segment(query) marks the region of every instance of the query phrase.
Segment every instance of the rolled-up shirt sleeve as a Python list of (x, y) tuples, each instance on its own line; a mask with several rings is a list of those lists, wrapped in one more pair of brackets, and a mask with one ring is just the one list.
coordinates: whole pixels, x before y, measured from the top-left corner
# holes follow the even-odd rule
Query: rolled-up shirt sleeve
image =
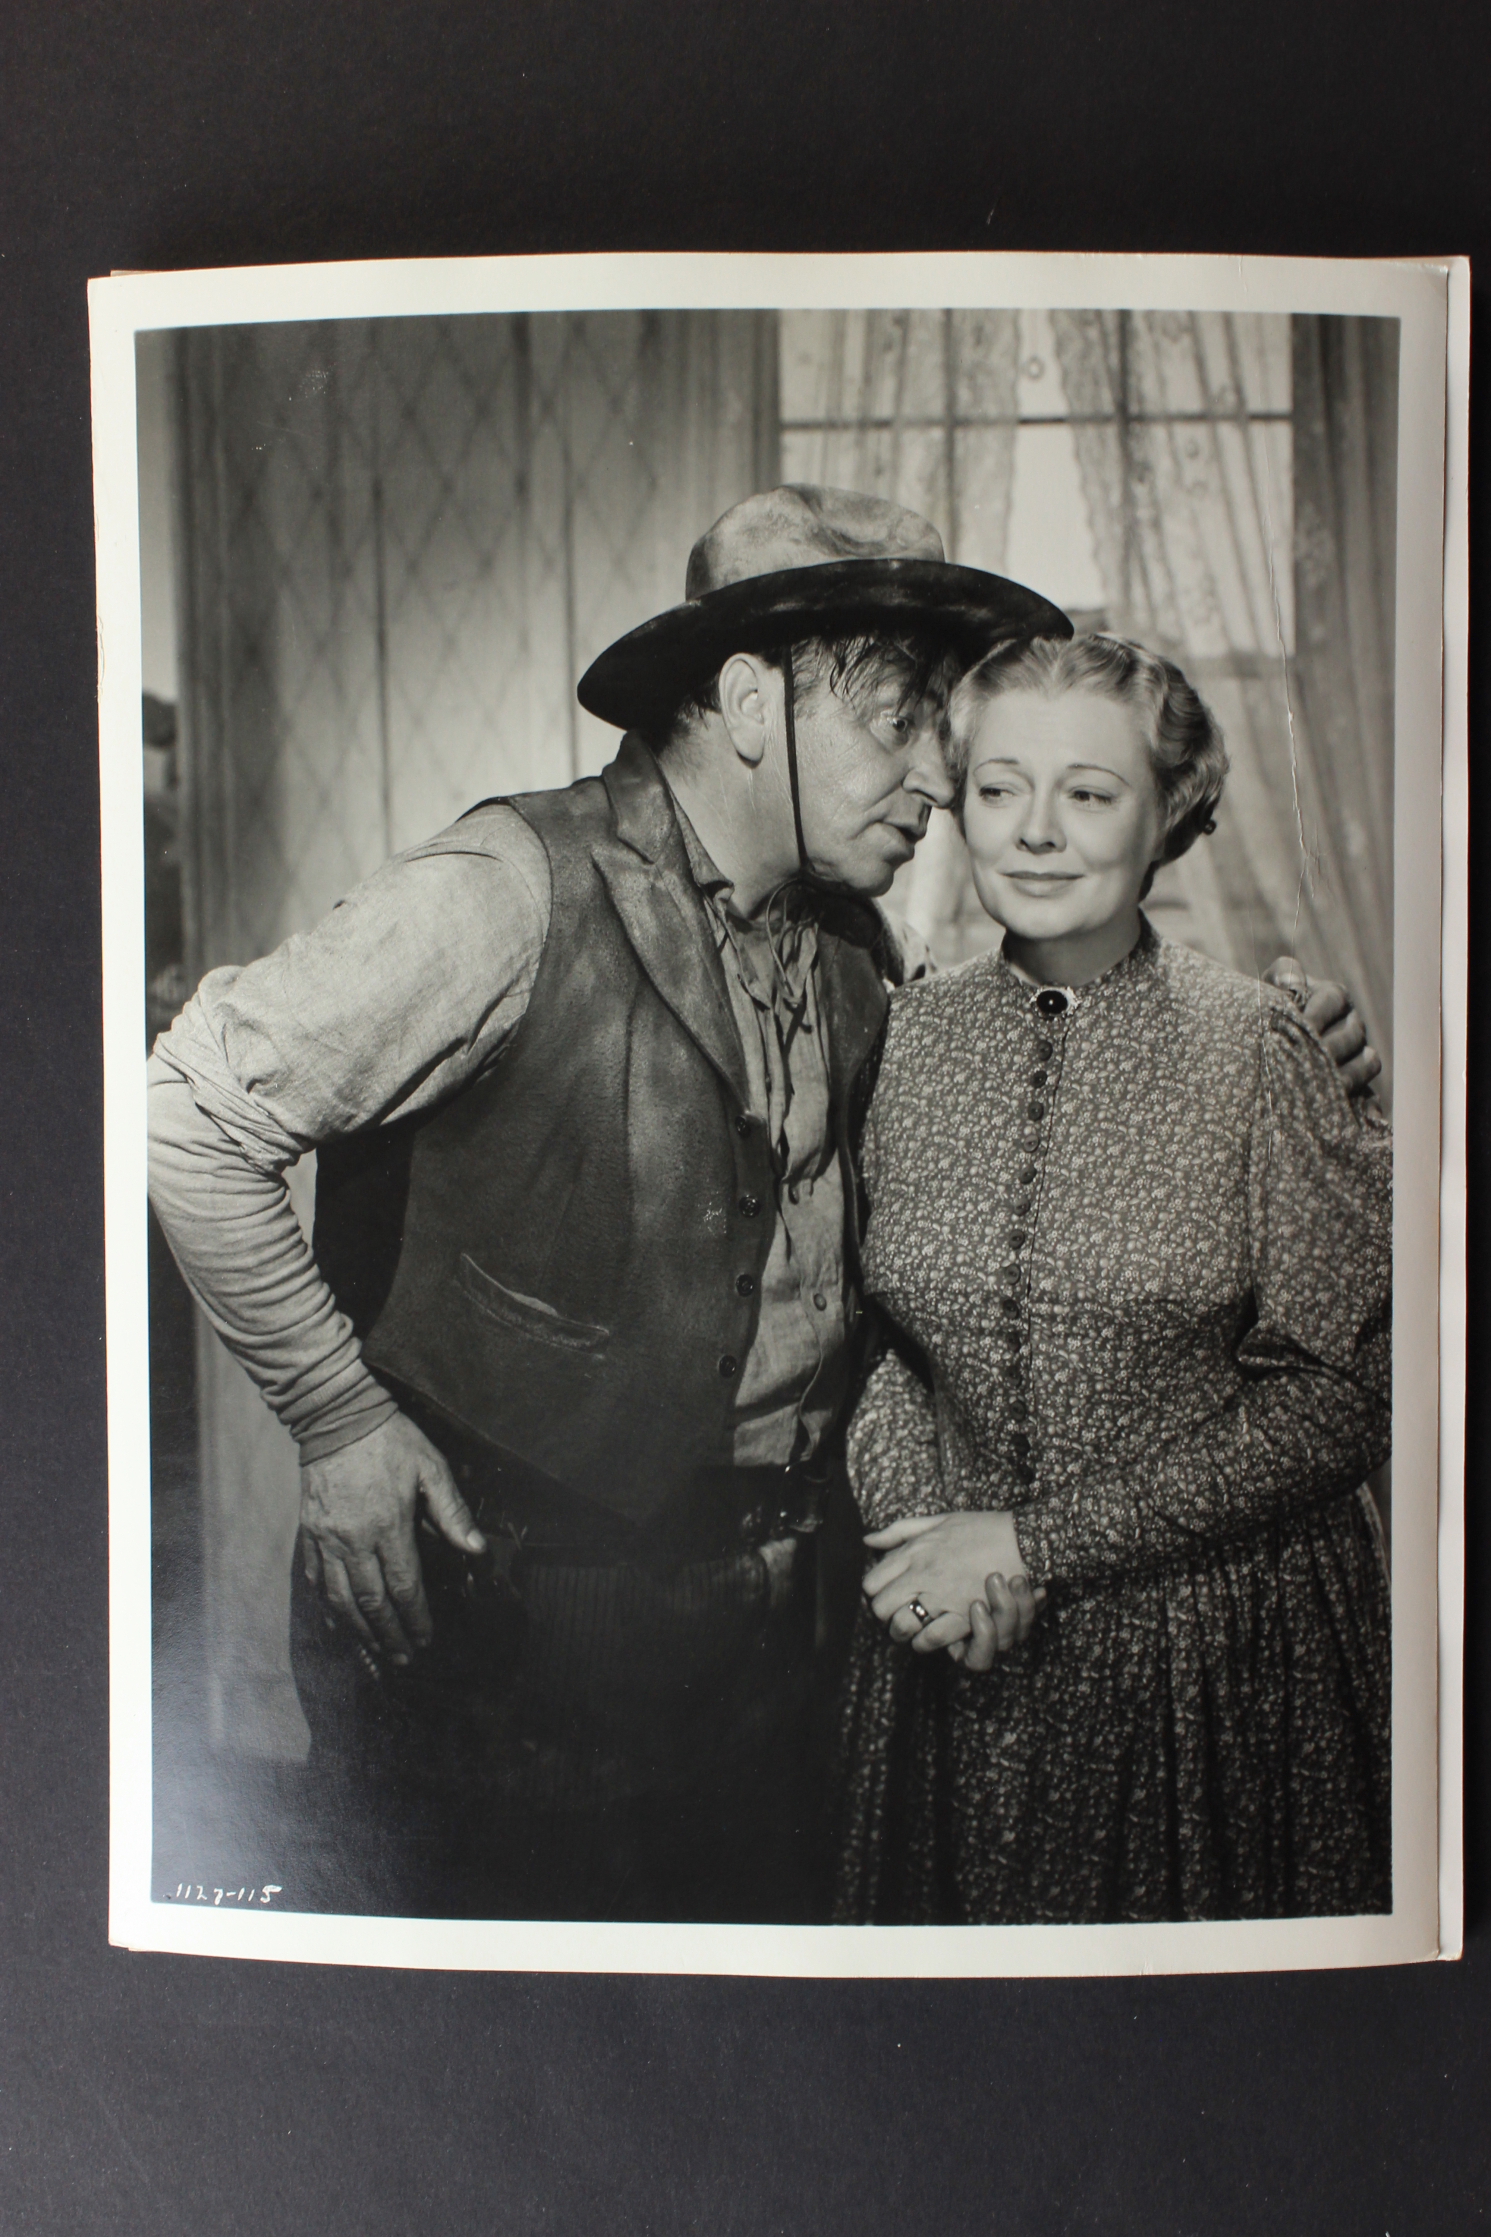
[(253, 964), (211, 971), (170, 1030), (158, 1040), (148, 1068), (151, 1201), (183, 1273), (208, 1318), (311, 1461), (356, 1442), (393, 1415), (395, 1403), (365, 1365), (353, 1330), (321, 1275), (289, 1198), (286, 1170), (319, 1144), (431, 1108), (481, 1075), (496, 1059), (526, 1010), (547, 933), (550, 883), (543, 845), (515, 810), (486, 809), (429, 846), (393, 859), (314, 927)]

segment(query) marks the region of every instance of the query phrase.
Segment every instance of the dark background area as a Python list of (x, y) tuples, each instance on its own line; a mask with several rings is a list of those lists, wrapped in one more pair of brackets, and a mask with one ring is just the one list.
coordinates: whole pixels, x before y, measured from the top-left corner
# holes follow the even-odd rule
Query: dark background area
[[(1039, 248), (1478, 255), (1491, 276), (1491, 164), (1485, 7), (1150, 1), (736, 6), (272, 0), (225, 5), (11, 0), (0, 14), (0, 694), (5, 723), (0, 945), (0, 1129), (6, 1271), (0, 1286), (0, 1644), (7, 1682), (0, 1718), (0, 2226), (8, 2232), (265, 2232), (837, 2230), (1452, 2232), (1479, 2227), (1491, 2203), (1491, 2007), (1482, 1417), (1483, 1306), (1473, 1290), (1468, 1702), (1469, 1947), (1463, 1964), (1370, 1974), (1017, 1984), (751, 1982), (392, 1974), (129, 1955), (106, 1947), (107, 1670), (94, 609), (85, 280), (114, 268), (596, 248)], [(1474, 458), (1473, 629), (1485, 614), (1486, 470)], [(1485, 1170), (1484, 1033), (1474, 1033), (1471, 1093), (1475, 1179)], [(1488, 668), (1473, 660), (1473, 738), (1484, 725)], [(1470, 1262), (1483, 1262), (1486, 1221), (1477, 1189)]]

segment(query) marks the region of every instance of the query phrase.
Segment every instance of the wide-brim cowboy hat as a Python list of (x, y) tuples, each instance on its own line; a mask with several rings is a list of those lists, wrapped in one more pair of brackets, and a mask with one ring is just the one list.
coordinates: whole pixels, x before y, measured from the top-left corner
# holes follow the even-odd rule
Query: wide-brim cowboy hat
[(726, 512), (692, 548), (683, 602), (625, 634), (598, 657), (579, 681), (578, 700), (590, 713), (623, 729), (646, 729), (667, 721), (686, 697), (706, 684), (733, 652), (775, 649), (813, 636), (912, 629), (934, 632), (967, 665), (1009, 639), (1072, 635), (1072, 622), (1057, 606), (1024, 586), (983, 570), (947, 562), (938, 530), (921, 516), (890, 501), (818, 485), (798, 484), (752, 495)]

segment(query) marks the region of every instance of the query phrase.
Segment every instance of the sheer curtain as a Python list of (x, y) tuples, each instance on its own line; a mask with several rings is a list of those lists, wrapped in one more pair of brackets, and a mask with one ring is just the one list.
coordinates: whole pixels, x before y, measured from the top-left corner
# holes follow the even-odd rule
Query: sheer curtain
[(1393, 466), (1397, 330), (1374, 322), (1172, 313), (1067, 312), (1052, 315), (1111, 626), (1179, 660), (1218, 712), (1233, 765), (1216, 833), (1156, 881), (1155, 914), (1193, 944), (1248, 972), (1286, 949), (1315, 974), (1344, 978), (1364, 1005), (1390, 1077)]
[(1298, 315), (1293, 322), (1297, 624), (1297, 671), (1305, 744), (1304, 788), (1318, 824), (1329, 837), (1329, 871), (1353, 949), (1341, 957), (1390, 1067), (1392, 1031), (1394, 655), (1398, 332), (1397, 321)]

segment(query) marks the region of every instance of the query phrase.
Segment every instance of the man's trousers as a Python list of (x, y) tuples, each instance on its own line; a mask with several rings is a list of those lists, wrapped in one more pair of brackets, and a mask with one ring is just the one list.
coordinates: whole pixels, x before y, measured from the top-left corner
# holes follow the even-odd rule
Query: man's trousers
[(417, 1535), (436, 1636), (404, 1670), (369, 1650), (319, 1604), (296, 1561), (291, 1647), (297, 1685), (312, 1735), (311, 1782), (350, 1909), (403, 1915), (795, 1923), (826, 1915), (820, 1835), (821, 1706), (814, 1691), (815, 1547), (811, 1530), (679, 1559), (646, 1544), (594, 1553), (533, 1545), (510, 1532), (469, 1464), (457, 1474), (493, 1550), (477, 1560), (458, 1553), (424, 1525)]

